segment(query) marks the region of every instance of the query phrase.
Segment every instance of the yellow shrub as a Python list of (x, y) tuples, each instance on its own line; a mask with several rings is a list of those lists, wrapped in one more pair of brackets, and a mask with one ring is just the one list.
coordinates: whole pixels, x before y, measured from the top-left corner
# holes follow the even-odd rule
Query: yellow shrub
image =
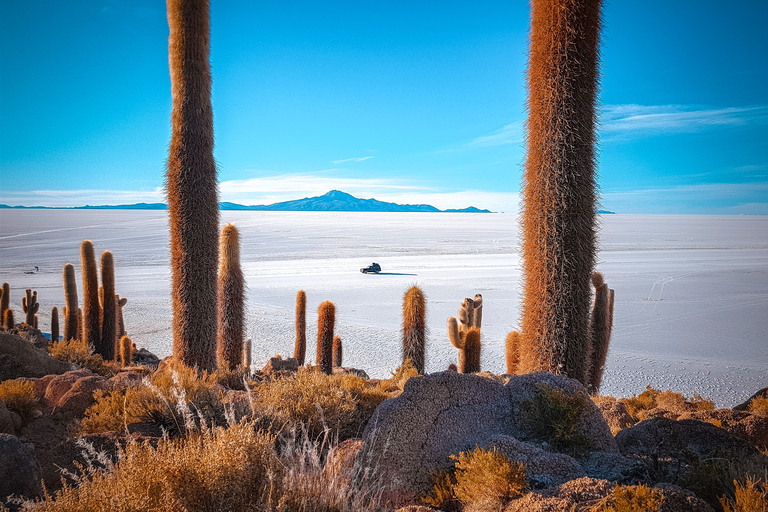
[(750, 412), (762, 415), (768, 415), (768, 396), (761, 397), (757, 397), (750, 401), (749, 408)]
[(768, 512), (768, 486), (764, 483), (751, 478), (747, 478), (746, 482), (743, 486), (738, 482), (734, 480), (735, 490), (735, 503), (732, 502), (725, 496), (720, 497), (720, 503), (725, 512)]
[(462, 452), (457, 456), (451, 456), (457, 461), (455, 475), (456, 483), (453, 488), (455, 497), (467, 504), (473, 503), (493, 504), (500, 505), (509, 500), (520, 496), (526, 487), (526, 466), (519, 462), (513, 462), (506, 456), (497, 452), (495, 448), (491, 451), (477, 448), (469, 452)]
[(674, 413), (680, 414), (686, 411), (698, 410), (703, 411), (714, 410), (715, 406), (714, 402), (705, 398), (698, 394), (694, 394), (692, 398), (688, 400), (682, 394), (674, 392), (670, 390), (663, 391), (659, 391), (648, 385), (645, 391), (639, 395), (635, 395), (631, 398), (625, 398), (618, 400), (623, 402), (629, 414), (634, 418), (639, 421), (647, 418), (647, 412), (658, 407)]
[(422, 501), (426, 504), (441, 510), (446, 511), (460, 510), (460, 505), (454, 493), (454, 488), (455, 482), (452, 471), (444, 471), (438, 473), (432, 477), (433, 488), (431, 492), (428, 496), (422, 498)]
[(636, 486), (625, 486), (617, 485), (612, 494), (603, 499), (591, 508), (589, 512), (657, 512), (663, 501), (663, 496), (659, 490), (641, 484)]
[(51, 356), (55, 358), (63, 361), (75, 363), (82, 368), (86, 368), (97, 374), (107, 377), (113, 376), (117, 370), (117, 366), (111, 362), (105, 362), (100, 354), (93, 354), (93, 347), (89, 347), (84, 341), (73, 339), (69, 340), (54, 341), (48, 350)]
[(29, 418), (37, 405), (34, 392), (34, 385), (30, 381), (7, 380), (0, 383), (0, 397), (8, 409), (17, 413), (23, 418)]

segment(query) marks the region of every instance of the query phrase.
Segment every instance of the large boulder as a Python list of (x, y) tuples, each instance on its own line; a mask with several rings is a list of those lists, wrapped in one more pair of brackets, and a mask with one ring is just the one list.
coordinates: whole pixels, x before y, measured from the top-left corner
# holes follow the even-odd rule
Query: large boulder
[(13, 417), (11, 412), (6, 406), (2, 399), (0, 399), (0, 434), (3, 433), (13, 435), (15, 435), (15, 426)]
[(36, 348), (32, 343), (16, 335), (4, 332), (0, 334), (0, 381), (22, 377), (41, 377), (51, 374), (62, 374), (78, 367), (72, 363), (64, 362), (50, 356), (47, 351)]
[(95, 376), (89, 369), (80, 369), (66, 372), (56, 376), (50, 380), (46, 389), (44, 397), (44, 401), (47, 406), (51, 408), (57, 407), (61, 399), (80, 378)]
[(730, 433), (744, 440), (762, 450), (768, 450), (768, 416), (761, 415), (747, 412), (728, 409), (717, 409), (719, 410), (693, 412), (682, 416), (680, 419), (694, 419), (711, 423), (718, 425)]
[[(507, 383), (474, 375), (446, 371), (408, 380), (401, 395), (382, 403), (366, 426), (361, 448), (356, 459), (354, 483), (358, 487), (372, 486), (375, 482), (386, 483), (381, 502), (392, 508), (411, 503), (431, 490), (431, 478), (437, 471), (452, 467), (453, 462), (450, 456), (482, 446), (493, 446), (492, 440), (504, 436), (550, 448), (538, 434), (533, 421), (520, 412), (542, 395), (542, 385), (564, 391), (566, 395), (586, 397), (586, 392), (578, 381), (544, 372), (511, 377)], [(577, 423), (577, 433), (591, 440), (591, 451), (618, 453), (618, 447), (599, 409), (586, 398), (584, 413)]]
[(41, 477), (41, 470), (33, 454), (33, 445), (20, 441), (17, 437), (7, 434), (0, 434), (0, 503), (4, 502), (7, 497), (11, 495), (33, 498), (38, 497), (42, 494)]
[(297, 358), (290, 358), (284, 359), (279, 356), (272, 357), (262, 369), (261, 372), (264, 375), (273, 377), (281, 375), (290, 375), (296, 373), (300, 365), (299, 364)]
[(95, 391), (107, 388), (107, 379), (100, 376), (93, 375), (79, 378), (59, 400), (55, 407), (58, 411), (69, 412), (76, 416), (83, 416), (86, 410), (95, 403), (94, 395)]

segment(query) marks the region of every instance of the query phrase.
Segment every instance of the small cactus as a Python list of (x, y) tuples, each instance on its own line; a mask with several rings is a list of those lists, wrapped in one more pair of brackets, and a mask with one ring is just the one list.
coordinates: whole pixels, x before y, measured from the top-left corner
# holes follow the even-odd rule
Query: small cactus
[(39, 304), (37, 301), (37, 291), (33, 291), (30, 289), (26, 289), (26, 296), (22, 298), (22, 307), (23, 311), (26, 315), (25, 320), (26, 324), (31, 327), (37, 328), (37, 319), (36, 314), (39, 309)]
[(108, 361), (116, 360), (118, 356), (116, 349), (116, 310), (115, 295), (114, 260), (111, 251), (104, 251), (101, 255), (100, 260), (102, 287), (100, 287), (102, 312), (101, 331), (99, 340), (99, 344), (95, 351)]
[(131, 339), (127, 335), (123, 335), (120, 339), (118, 343), (119, 351), (119, 357), (120, 361), (123, 366), (131, 366), (133, 357), (133, 344)]
[(298, 362), (300, 366), (304, 364), (306, 355), (306, 296), (305, 291), (301, 290), (297, 293), (295, 313), (296, 335), (294, 353), (294, 357)]
[(4, 314), (4, 311), (10, 307), (10, 287), (8, 283), (4, 282), (0, 291), (0, 314)]
[(3, 327), (7, 332), (15, 328), (15, 322), (12, 308), (7, 308), (3, 314)]
[(100, 343), (100, 318), (101, 314), (98, 295), (98, 274), (93, 243), (89, 240), (84, 240), (81, 244), (80, 249), (81, 267), (83, 287), (83, 322), (82, 339), (88, 345), (93, 347), (96, 353), (107, 359), (107, 354), (103, 353), (103, 348)]
[(243, 359), (242, 363), (244, 367), (250, 370), (252, 363), (252, 341), (249, 337), (243, 345)]
[(426, 303), (424, 295), (421, 289), (416, 286), (412, 286), (406, 293), (404, 297), (403, 306), (402, 349), (402, 361), (404, 362), (409, 358), (419, 374), (424, 374), (425, 364), (426, 326)]
[(58, 311), (57, 307), (53, 307), (51, 313), (51, 343), (59, 341), (59, 318)]
[(68, 262), (63, 268), (63, 282), (65, 298), (65, 306), (63, 310), (64, 318), (64, 340), (67, 341), (74, 339), (80, 339), (80, 335), (78, 325), (78, 300), (74, 266)]
[(506, 373), (510, 375), (516, 375), (519, 364), (519, 351), (520, 335), (518, 331), (511, 331), (506, 338), (505, 355), (506, 353)]
[(459, 354), (459, 369), (460, 373), (475, 373), (480, 371), (481, 342), (480, 335), (480, 329), (472, 326), (467, 332), (464, 338), (464, 349)]
[(343, 350), (341, 336), (335, 336), (333, 340), (332, 347), (332, 367), (343, 367), (342, 360), (343, 355), (342, 350)]
[[(458, 323), (456, 318), (450, 316), (447, 322), (447, 327), (449, 339), (452, 345), (459, 350), (459, 361), (458, 370), (463, 374), (468, 367), (468, 372), (475, 372), (479, 371), (480, 363), (480, 328), (482, 320), (482, 295), (477, 293), (473, 299), (465, 298), (458, 312)], [(466, 353), (467, 347), (466, 337), (470, 331), (477, 331), (476, 341), (474, 333), (471, 346), (469, 348), (471, 353), (468, 357)]]
[(122, 336), (126, 335), (126, 333), (122, 311), (122, 309), (127, 303), (127, 298), (121, 298), (119, 294), (115, 294), (116, 314), (116, 338), (119, 340)]
[(595, 291), (590, 317), (591, 349), (586, 362), (588, 366), (587, 375), (589, 391), (595, 395), (599, 390), (601, 383), (609, 347), (613, 316), (613, 290), (609, 289), (600, 272), (593, 272), (592, 281)]
[(220, 239), (220, 253), (218, 291), (218, 321), (217, 364), (220, 369), (234, 370), (242, 362), (245, 316), (245, 280), (240, 264), (240, 249), (239, 234), (235, 225), (229, 223), (222, 228)]
[(318, 311), (318, 323), (317, 340), (316, 363), (320, 368), (323, 373), (328, 375), (332, 374), (332, 349), (335, 321), (335, 307), (333, 303), (327, 300), (320, 304)]

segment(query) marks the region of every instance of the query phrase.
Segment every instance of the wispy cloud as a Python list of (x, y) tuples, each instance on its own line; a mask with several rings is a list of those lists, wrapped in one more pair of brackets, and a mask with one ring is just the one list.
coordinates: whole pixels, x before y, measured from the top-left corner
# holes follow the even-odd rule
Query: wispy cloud
[(514, 144), (519, 144), (524, 141), (523, 128), (523, 121), (508, 124), (501, 128), (489, 134), (478, 137), (466, 145), (467, 148), (477, 148), (499, 146)]
[(655, 133), (690, 133), (710, 129), (729, 127), (743, 127), (751, 124), (768, 122), (768, 105), (761, 105), (741, 107), (718, 108), (692, 105), (660, 105), (654, 106), (628, 104), (624, 105), (603, 105), (600, 114), (600, 129), (604, 134), (629, 136), (635, 133), (645, 135)]
[(374, 158), (374, 156), (366, 156), (364, 157), (350, 158), (338, 160), (334, 160), (333, 163), (336, 164), (350, 162), (361, 162), (370, 159)]

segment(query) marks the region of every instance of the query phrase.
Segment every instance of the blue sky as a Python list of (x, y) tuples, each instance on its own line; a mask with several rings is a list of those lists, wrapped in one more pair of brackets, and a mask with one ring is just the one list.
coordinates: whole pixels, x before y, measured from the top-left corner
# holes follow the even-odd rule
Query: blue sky
[[(221, 200), (257, 205), (321, 194), (336, 188), (360, 197), (408, 203), (429, 203), (441, 208), (474, 206), (500, 211), (517, 211), (524, 152), (525, 87), (528, 5), (525, 1), (266, 2), (211, 0), (214, 125)], [(630, 2), (621, 0), (604, 5), (598, 173), (604, 208), (623, 213), (721, 213), (768, 214), (768, 5), (764, 0), (743, 0), (732, 3), (704, 0)], [(163, 201), (164, 168), (170, 136), (170, 86), (167, 58), (168, 29), (163, 1), (132, 0), (0, 2), (0, 204), (63, 206)]]

